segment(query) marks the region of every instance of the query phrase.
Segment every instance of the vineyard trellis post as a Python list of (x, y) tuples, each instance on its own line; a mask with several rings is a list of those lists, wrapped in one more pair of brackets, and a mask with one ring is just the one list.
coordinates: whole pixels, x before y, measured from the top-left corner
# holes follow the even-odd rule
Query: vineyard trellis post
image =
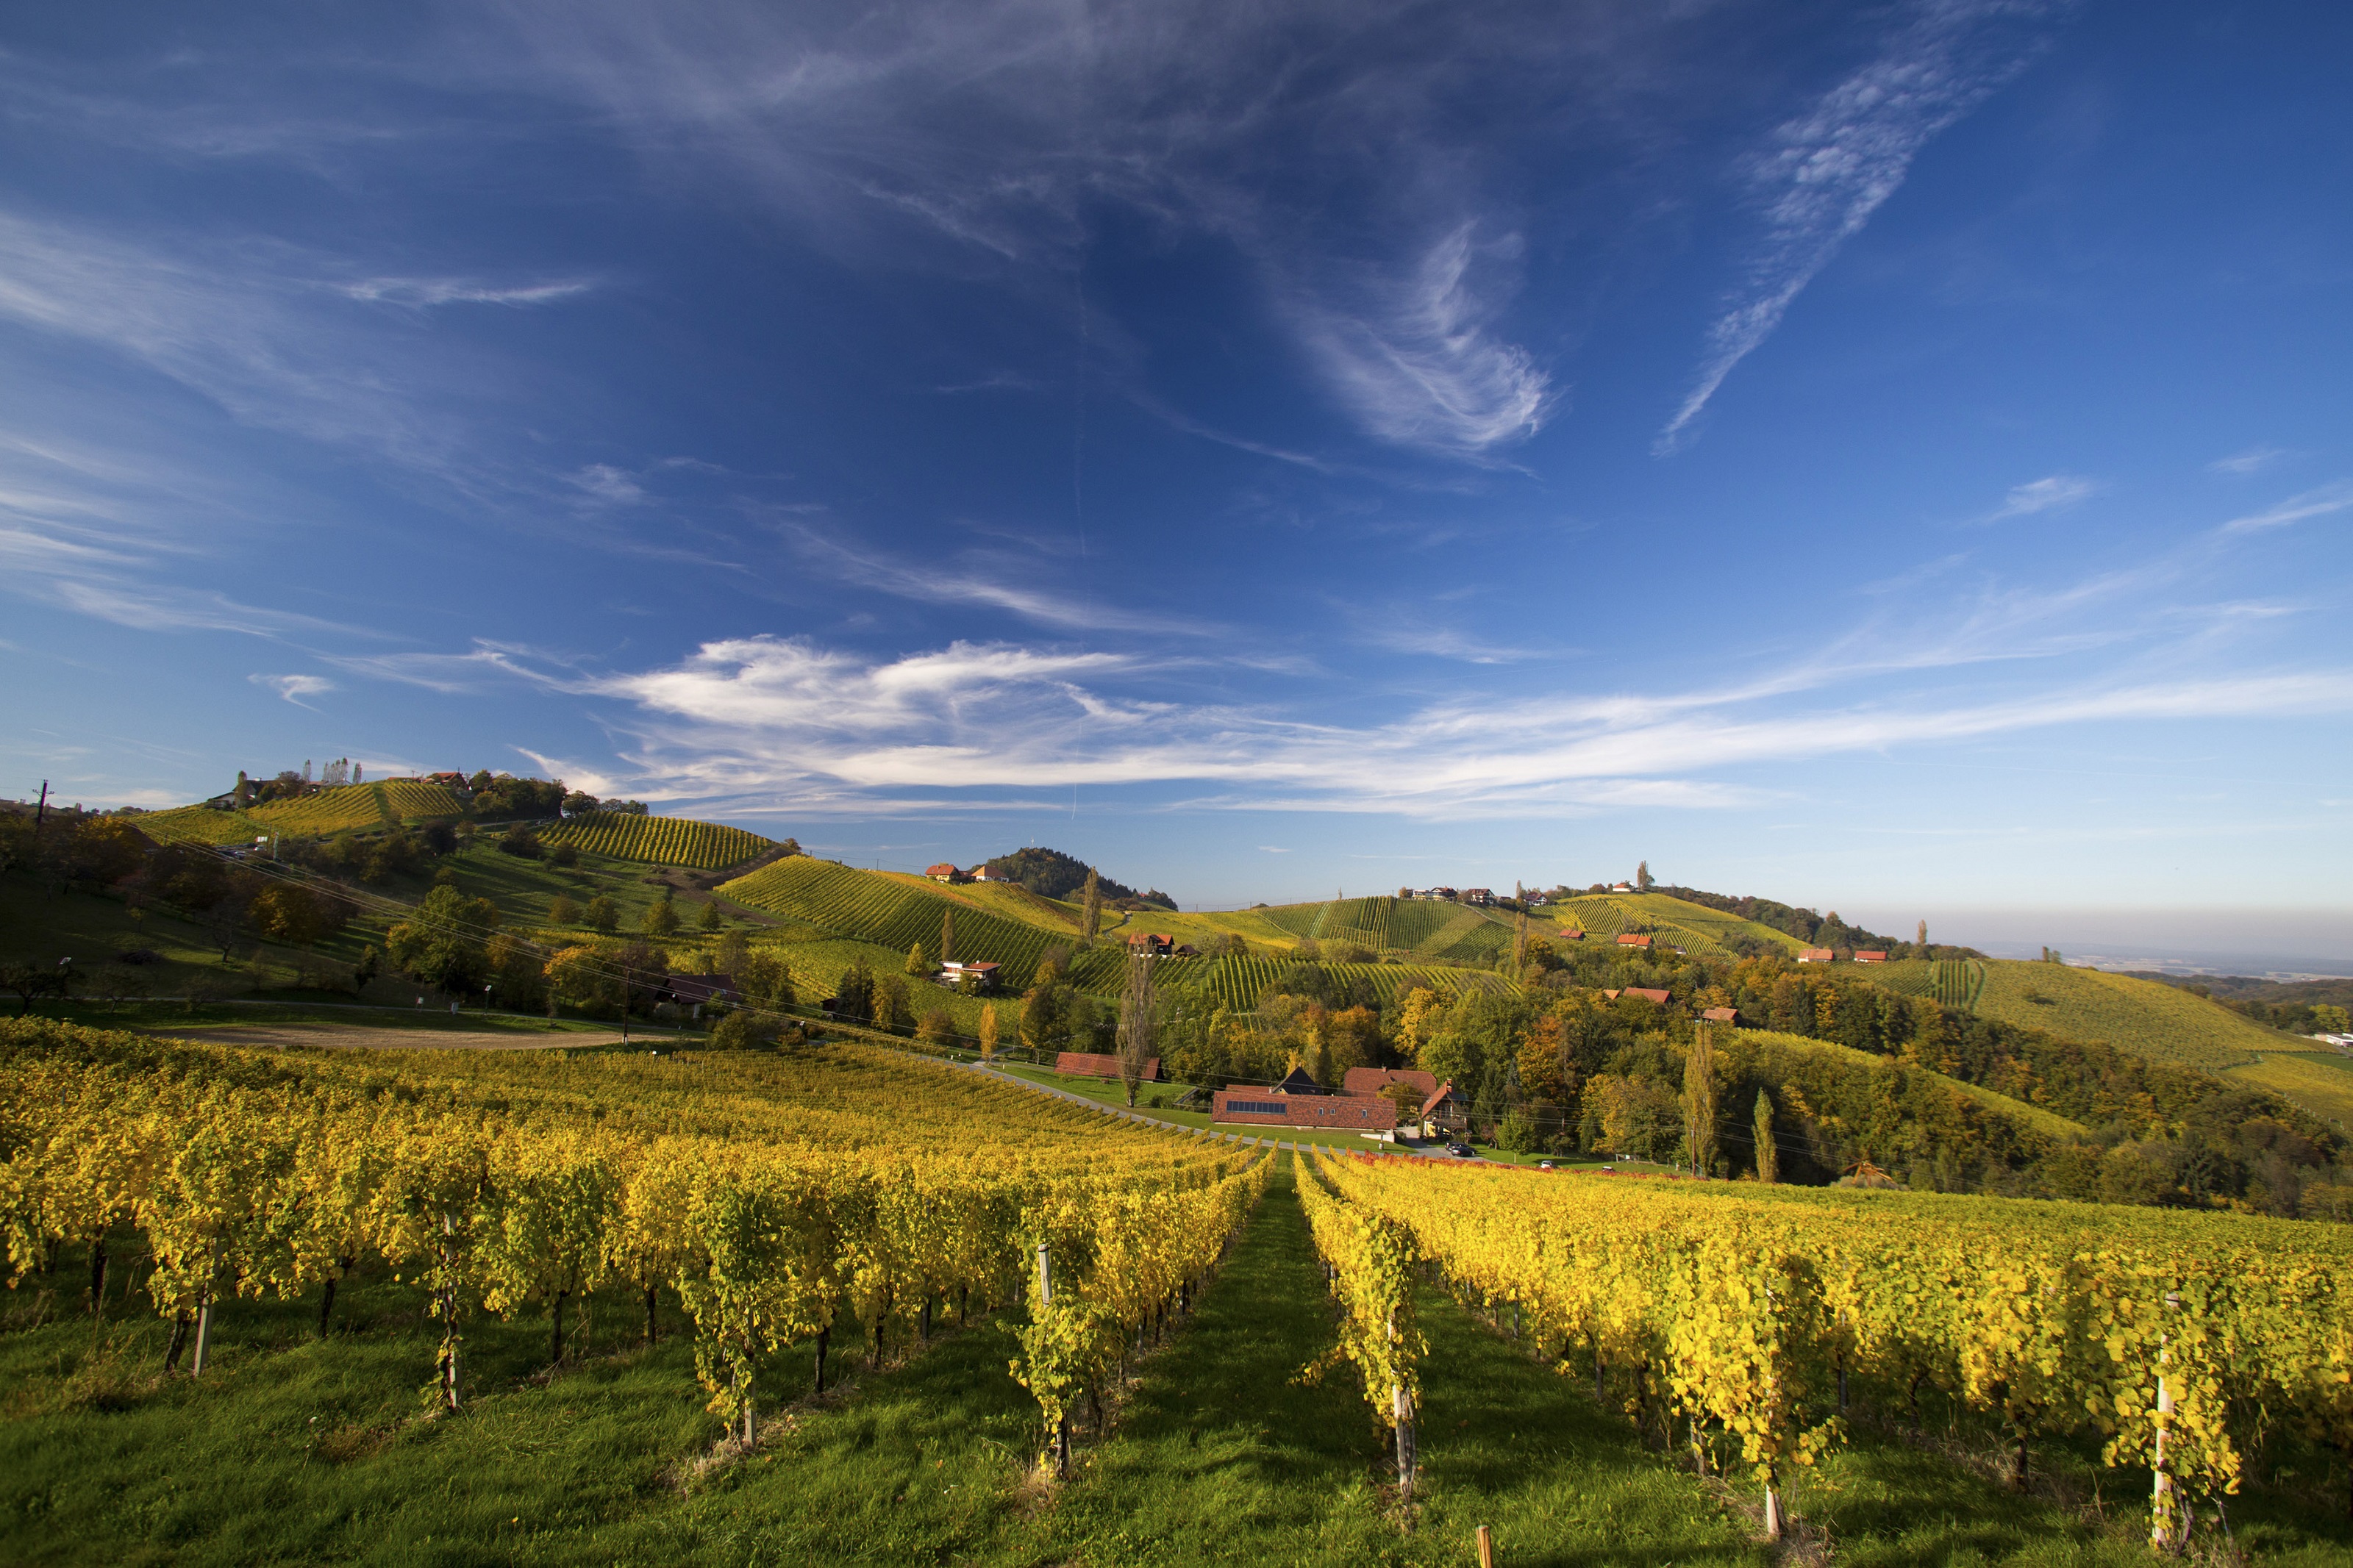
[[(1071, 1426), (1070, 1418), (1066, 1410), (1059, 1415), (1051, 1440), (1050, 1453), (1057, 1479), (1068, 1479), (1071, 1452)], [(1041, 1238), (1036, 1247), (1037, 1272), (1041, 1312), (1050, 1311), (1052, 1306), (1052, 1272), (1048, 1242)]]
[[(2160, 1552), (2176, 1552), (2186, 1543), (2189, 1521), (2187, 1507), (2179, 1497), (2167, 1467), (2167, 1439), (2175, 1405), (2168, 1373), (2170, 1363), (2169, 1332), (2161, 1330), (2158, 1339), (2158, 1375), (2153, 1462), (2151, 1547)], [(2168, 1314), (2180, 1304), (2179, 1294), (2169, 1290), (2163, 1299)]]

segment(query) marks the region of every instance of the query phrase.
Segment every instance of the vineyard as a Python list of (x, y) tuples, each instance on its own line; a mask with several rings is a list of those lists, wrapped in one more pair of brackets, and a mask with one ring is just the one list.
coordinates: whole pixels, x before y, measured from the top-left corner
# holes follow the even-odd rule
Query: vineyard
[(600, 812), (571, 816), (542, 831), (542, 839), (552, 844), (568, 843), (582, 851), (618, 859), (704, 870), (716, 869), (750, 860), (774, 847), (775, 842), (744, 829), (691, 819)]
[(566, 1305), (613, 1284), (646, 1300), (672, 1294), (694, 1325), (700, 1395), (730, 1436), (754, 1443), (771, 1358), (789, 1344), (815, 1339), (822, 1384), (826, 1349), (884, 1351), (928, 1331), (936, 1315), (1027, 1300), (1029, 1319), (1014, 1375), (1039, 1403), (1041, 1430), (1066, 1437), (1072, 1402), (1099, 1395), (1141, 1330), (1189, 1294), (1251, 1208), (1266, 1173), (1224, 1142), (1152, 1131), (933, 1064), (844, 1047), (792, 1060), (721, 1057), (691, 1067), (644, 1058), (423, 1054), (361, 1063), (330, 1053), (289, 1059), (37, 1023), (0, 1026), (7, 1160), (0, 1213), (12, 1284), (65, 1246), (90, 1249), (100, 1279), (111, 1256), (152, 1258), (142, 1289), (174, 1332), (166, 1361), (205, 1373), (215, 1318), (247, 1300), (321, 1293), (331, 1310), (337, 1280), (372, 1261), (421, 1285), (440, 1339), (431, 1373), (435, 1406), (455, 1412), (467, 1402), (465, 1342), (478, 1315), (544, 1312), (560, 1363)]
[[(1214, 960), (1172, 960), (1163, 971), (1161, 984), (1173, 994), (1206, 993), (1215, 1005), (1239, 1013), (1254, 1011), (1264, 990), (1297, 961), (1280, 953), (1221, 957)], [(1494, 974), (1409, 964), (1322, 963), (1316, 966), (1344, 991), (1361, 981), (1368, 984), (1385, 1005), (1418, 984), (1450, 995), (1470, 989), (1503, 990), (1506, 983)]]
[(352, 831), (372, 831), (462, 816), (464, 806), (447, 787), (412, 779), (334, 786), (295, 799), (273, 802), (239, 811), (222, 811), (197, 805), (140, 816), (136, 824), (152, 837), (222, 845), (244, 842), (267, 833), (314, 837)]
[(2000, 1200), (1535, 1175), (1357, 1156), (1318, 1161), (1301, 1189), (1341, 1308), (1341, 1351), (1364, 1372), (1366, 1399), (1395, 1433), (1401, 1485), (1412, 1480), (1419, 1342), (1409, 1308), (1413, 1273), (1427, 1261), (1461, 1300), (1496, 1315), (1664, 1443), (1682, 1441), (1703, 1468), (1746, 1472), (1765, 1495), (1765, 1533), (1780, 1535), (1785, 1489), (1846, 1441), (1855, 1406), (1915, 1410), (1924, 1384), (2008, 1430), (2021, 1487), (2034, 1444), (2083, 1434), (2098, 1442), (2105, 1464), (2154, 1471), (2153, 1539), (2169, 1547), (2185, 1542), (2192, 1516), (2238, 1489), (2250, 1454), (2277, 1427), (2353, 1447), (2353, 1233), (2340, 1226)]
[(2254, 1054), (2295, 1047), (2296, 1042), (2194, 993), (2152, 982), (2057, 963), (1995, 960), (1985, 963), (1974, 1012), (2005, 1023), (2044, 1029), (2064, 1037), (2105, 1044), (2142, 1056), (2211, 1072), (2250, 1061)]
[[(1024, 987), (1049, 947), (1075, 947), (1076, 936), (976, 909), (972, 901), (929, 889), (924, 884), (878, 876), (811, 857), (796, 855), (723, 885), (721, 892), (738, 902), (877, 944), (902, 955), (916, 942), (938, 960), (944, 914), (954, 910), (954, 957), (997, 962), (1006, 984)], [(1109, 980), (1119, 956), (1107, 951), (1081, 955), (1079, 968), (1092, 961), (1102, 975), (1073, 975), (1084, 984)]]

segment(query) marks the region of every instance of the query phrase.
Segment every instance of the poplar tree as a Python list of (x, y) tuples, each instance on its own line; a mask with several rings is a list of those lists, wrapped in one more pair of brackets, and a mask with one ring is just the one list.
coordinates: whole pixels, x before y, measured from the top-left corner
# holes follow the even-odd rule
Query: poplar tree
[(1767, 1092), (1760, 1087), (1755, 1103), (1753, 1120), (1757, 1174), (1759, 1181), (1770, 1184), (1778, 1182), (1778, 1149), (1773, 1133), (1773, 1110)]
[(1924, 918), (1917, 924), (1915, 939), (1915, 945), (1924, 950), (1927, 947), (1927, 927)]
[(939, 948), (939, 958), (943, 965), (954, 960), (954, 905), (944, 907)]
[(1638, 869), (1635, 880), (1638, 890), (1647, 892), (1653, 885), (1653, 879), (1648, 869), (1646, 860), (1638, 864)]
[(1713, 1078), (1714, 1056), (1710, 1024), (1699, 1022), (1686, 1061), (1683, 1100), (1686, 1121), (1686, 1148), (1694, 1173), (1705, 1179), (1713, 1166), (1716, 1151), (1716, 1128)]
[(985, 1060), (993, 1059), (998, 1037), (998, 1027), (996, 1005), (992, 1003), (984, 1005), (979, 1023), (978, 1038), (981, 1057)]
[(1120, 1001), (1117, 1031), (1117, 1054), (1128, 1107), (1133, 1108), (1155, 1042), (1156, 1001), (1153, 955), (1134, 951), (1128, 959), (1126, 976)]
[(923, 975), (930, 973), (931, 966), (921, 942), (911, 944), (904, 965), (904, 973), (911, 975)]
[(1101, 922), (1101, 903), (1097, 871), (1091, 866), (1088, 870), (1082, 895), (1082, 939), (1091, 944), (1097, 937)]

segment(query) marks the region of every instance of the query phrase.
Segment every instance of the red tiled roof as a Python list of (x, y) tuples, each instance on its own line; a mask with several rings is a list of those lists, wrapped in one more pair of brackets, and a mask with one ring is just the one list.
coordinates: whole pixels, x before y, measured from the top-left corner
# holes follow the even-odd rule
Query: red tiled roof
[(1736, 1009), (1730, 1007), (1714, 1007), (1704, 1010), (1702, 1017), (1707, 1021), (1724, 1023), (1736, 1023), (1737, 1018)]
[(1453, 1094), (1453, 1087), (1450, 1079), (1430, 1093), (1422, 1105), (1420, 1115), (1427, 1119), (1438, 1106)]
[(1835, 961), (1835, 953), (1833, 950), (1826, 948), (1809, 948), (1801, 950), (1798, 961), (1801, 963), (1830, 963)]
[(1664, 1005), (1671, 1001), (1671, 993), (1665, 989), (1637, 987), (1624, 989), (1623, 994), (1641, 998), (1655, 1005)]
[(1616, 941), (1617, 944), (1648, 948), (1652, 944), (1652, 937), (1647, 934), (1638, 934), (1627, 933), (1617, 936)]
[(1852, 956), (1855, 963), (1883, 963), (1887, 961), (1887, 953), (1883, 951), (1856, 951)]
[(945, 863), (931, 865), (925, 871), (926, 877), (935, 879), (952, 877), (961, 874), (960, 868), (954, 865)]

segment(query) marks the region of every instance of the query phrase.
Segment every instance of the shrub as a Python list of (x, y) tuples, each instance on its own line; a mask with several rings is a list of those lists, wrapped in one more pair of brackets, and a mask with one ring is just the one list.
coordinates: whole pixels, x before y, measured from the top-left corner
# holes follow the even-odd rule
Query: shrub
[(720, 1019), (711, 1031), (710, 1043), (715, 1049), (734, 1050), (768, 1048), (776, 1043), (778, 1031), (775, 1023), (764, 1016), (748, 1010), (734, 1010)]
[(501, 835), (497, 843), (497, 847), (503, 853), (527, 859), (538, 859), (543, 852), (540, 840), (528, 825), (517, 824)]
[(1544, 1148), (1544, 1142), (1535, 1123), (1523, 1111), (1515, 1110), (1507, 1114), (1497, 1129), (1494, 1137), (1495, 1147), (1516, 1153), (1535, 1153)]

